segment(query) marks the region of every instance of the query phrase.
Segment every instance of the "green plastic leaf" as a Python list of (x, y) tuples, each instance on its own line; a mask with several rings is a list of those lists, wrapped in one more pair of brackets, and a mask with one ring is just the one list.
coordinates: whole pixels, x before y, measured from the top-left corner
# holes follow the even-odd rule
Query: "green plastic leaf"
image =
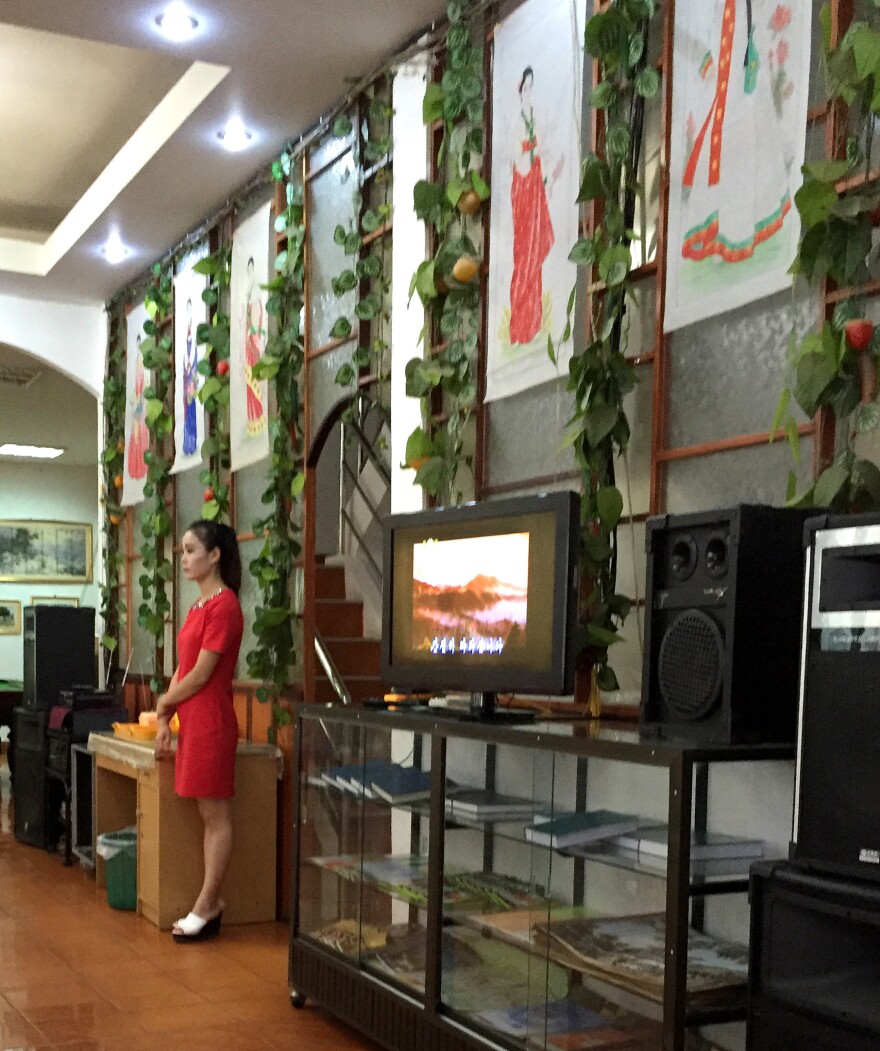
[(787, 411), (790, 403), (791, 393), (790, 388), (784, 388), (779, 397), (776, 406), (770, 430), (770, 436), (769, 440), (772, 442), (780, 426), (784, 415)]
[(642, 69), (637, 75), (634, 82), (634, 88), (637, 94), (646, 99), (652, 98), (656, 95), (660, 85), (660, 77), (658, 71), (654, 68), (649, 66)]
[(620, 686), (617, 678), (612, 668), (605, 663), (596, 670), (596, 683), (600, 690), (604, 692), (613, 692), (619, 690)]
[(351, 335), (352, 329), (351, 321), (344, 317), (338, 317), (330, 331), (330, 338), (335, 339), (346, 339)]
[(148, 423), (153, 424), (161, 415), (163, 411), (163, 403), (159, 399), (153, 398), (147, 401), (146, 410), (146, 416)]
[(296, 498), (300, 496), (304, 489), (306, 481), (306, 477), (304, 472), (299, 472), (294, 477), (291, 482), (290, 492), (292, 497)]
[(332, 133), (335, 138), (345, 138), (351, 133), (353, 126), (351, 119), (346, 115), (337, 116), (332, 129)]
[(616, 245), (603, 251), (599, 258), (598, 265), (599, 277), (610, 287), (614, 287), (622, 283), (626, 278), (631, 268), (631, 260), (630, 249), (624, 245)]
[(880, 419), (880, 410), (876, 402), (871, 402), (860, 408), (857, 414), (855, 422), (855, 428), (858, 433), (868, 433), (877, 429)]
[(483, 202), (490, 197), (491, 191), (489, 186), (476, 170), (471, 170), (470, 175), (471, 183), (474, 190)]
[(818, 506), (832, 506), (835, 499), (849, 480), (849, 473), (842, 464), (833, 464), (822, 473), (817, 480), (814, 489), (814, 497)]
[(442, 118), (446, 94), (441, 84), (434, 82), (429, 82), (426, 87), (422, 110), (424, 124), (430, 124)]
[(837, 193), (832, 184), (811, 179), (805, 182), (795, 193), (794, 201), (805, 227), (811, 227), (824, 222), (829, 216), (838, 199)]
[(614, 84), (610, 81), (604, 80), (595, 86), (591, 93), (588, 101), (591, 108), (596, 109), (606, 109), (612, 105), (616, 98), (617, 92)]
[(581, 237), (575, 243), (568, 256), (569, 260), (577, 265), (582, 266), (592, 265), (595, 259), (595, 251), (593, 239), (589, 237)]
[(596, 501), (599, 518), (603, 528), (608, 531), (613, 530), (617, 525), (622, 514), (624, 504), (622, 494), (615, 486), (604, 486), (596, 492)]

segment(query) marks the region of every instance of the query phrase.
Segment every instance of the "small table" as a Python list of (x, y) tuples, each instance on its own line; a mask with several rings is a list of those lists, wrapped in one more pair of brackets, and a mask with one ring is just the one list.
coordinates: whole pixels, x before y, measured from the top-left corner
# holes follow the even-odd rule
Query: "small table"
[[(94, 806), (94, 836), (135, 825), (137, 829), (137, 912), (162, 929), (170, 929), (177, 918), (188, 914), (203, 882), (203, 828), (195, 800), (179, 798), (174, 791), (174, 759), (156, 761), (152, 741), (128, 740), (109, 733), (91, 733), (87, 748), (95, 757)], [(223, 919), (228, 924), (275, 921), (276, 917), (276, 818), (280, 752), (273, 746), (241, 741), (237, 749), (233, 806), (234, 848), (223, 889), (226, 906)], [(98, 854), (94, 862), (98, 887), (106, 886), (104, 860)]]

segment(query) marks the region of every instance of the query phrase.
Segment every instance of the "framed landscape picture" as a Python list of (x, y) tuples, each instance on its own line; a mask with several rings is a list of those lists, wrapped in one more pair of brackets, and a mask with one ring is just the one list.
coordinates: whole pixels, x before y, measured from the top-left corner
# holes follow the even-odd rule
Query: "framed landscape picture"
[(0, 636), (7, 635), (17, 635), (21, 634), (21, 604), (19, 601), (0, 598)]
[(60, 596), (32, 596), (30, 600), (30, 605), (34, 606), (43, 605), (61, 605), (65, 606), (78, 607), (80, 603), (80, 599), (76, 597)]
[(29, 583), (92, 583), (92, 524), (54, 521), (0, 520), (0, 581)]

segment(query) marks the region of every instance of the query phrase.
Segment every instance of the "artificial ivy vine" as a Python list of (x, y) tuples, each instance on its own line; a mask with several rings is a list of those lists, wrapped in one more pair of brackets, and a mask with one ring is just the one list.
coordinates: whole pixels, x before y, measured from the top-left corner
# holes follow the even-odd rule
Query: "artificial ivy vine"
[[(826, 277), (842, 288), (866, 285), (874, 252), (873, 233), (880, 197), (870, 166), (876, 117), (880, 116), (880, 33), (875, 12), (872, 21), (853, 21), (836, 48), (831, 46), (831, 9), (826, 3), (820, 11), (830, 114), (842, 103), (849, 107), (848, 135), (838, 144), (843, 158), (804, 164), (804, 181), (794, 198), (801, 220), (801, 244), (791, 271), (817, 286)], [(880, 423), (877, 376), (880, 333), (865, 315), (865, 296), (857, 293), (838, 303), (830, 320), (826, 320), (820, 332), (811, 332), (798, 343), (792, 335), (789, 361), (794, 380), (781, 392), (771, 429), (771, 442), (780, 426), (784, 428), (795, 462), (800, 463), (800, 435), (790, 408), (792, 397), (809, 418), (825, 409), (841, 424), (839, 454), (803, 493), (797, 494), (795, 472), (789, 474), (787, 497), (791, 505), (823, 505), (842, 511), (880, 509), (880, 471), (874, 463), (857, 455), (856, 436), (875, 431)]]
[[(490, 193), (480, 171), (483, 148), (484, 85), (482, 47), (474, 42), (472, 0), (454, 0), (448, 5), (447, 62), (441, 81), (427, 84), (422, 113), (427, 126), (442, 121), (442, 138), (438, 153), (438, 167), (443, 174), (436, 182), (419, 181), (414, 188), (415, 214), (433, 230), (434, 255), (419, 266), (411, 281), (410, 295), (418, 293), (426, 310), (427, 354), (411, 359), (406, 366), (406, 394), (421, 399), (423, 424), (408, 437), (405, 463), (416, 470), (415, 483), (445, 504), (457, 504), (463, 498), (457, 482), (461, 466), (470, 466), (471, 459), (463, 454), (464, 432), (477, 396), (476, 360), (481, 318), (479, 224), (473, 217)], [(432, 423), (434, 393), (442, 393), (445, 427), (435, 427)]]
[(197, 371), (205, 378), (198, 395), (206, 414), (206, 435), (200, 453), (208, 465), (200, 471), (199, 480), (204, 487), (202, 519), (229, 521), (229, 486), (226, 479), (230, 463), (229, 411), (229, 366), (231, 332), (230, 317), (225, 311), (230, 278), (231, 248), (224, 243), (217, 250), (195, 263), (192, 270), (209, 278), (208, 285), (201, 295), (211, 312), (211, 322), (198, 324), (195, 341), (206, 348), (197, 365)]
[[(389, 347), (387, 328), (390, 319), (387, 309), (387, 296), (390, 289), (389, 237), (379, 237), (377, 246), (365, 253), (364, 242), (390, 219), (392, 209), (389, 198), (390, 168), (387, 164), (374, 173), (373, 186), (381, 187), (381, 200), (364, 210), (362, 159), (365, 166), (380, 165), (389, 158), (392, 144), (390, 121), (392, 110), (385, 90), (374, 84), (365, 94), (366, 114), (352, 148), (353, 165), (356, 176), (356, 188), (353, 198), (353, 221), (347, 230), (341, 223), (334, 231), (334, 240), (353, 261), (353, 266), (346, 266), (332, 281), (333, 291), (338, 298), (357, 288), (357, 301), (353, 312), (360, 322), (373, 326), (369, 338), (358, 339), (350, 361), (341, 366), (335, 377), (337, 383), (348, 388), (356, 384), (361, 369), (372, 367), (377, 377), (383, 378), (388, 368), (387, 354)], [(352, 334), (352, 322), (342, 315), (334, 324), (330, 337), (345, 339)], [(337, 138), (352, 134), (353, 126), (348, 115), (341, 115), (334, 124), (333, 133)]]
[[(604, 116), (604, 151), (584, 158), (578, 203), (593, 203), (600, 218), (589, 235), (577, 239), (569, 258), (580, 266), (595, 267), (604, 289), (591, 297), (586, 348), (570, 360), (568, 388), (575, 401), (566, 439), (573, 447), (582, 476), (580, 625), (582, 630), (581, 666), (595, 668), (597, 685), (606, 692), (620, 688), (615, 674), (608, 662), (608, 648), (619, 639), (619, 629), (629, 611), (631, 600), (616, 593), (615, 531), (622, 514), (623, 498), (615, 484), (614, 459), (625, 452), (631, 432), (624, 410), (624, 397), (635, 388), (635, 377), (626, 356), (625, 312), (631, 285), (633, 225), (636, 202), (642, 189), (637, 181), (645, 99), (655, 96), (660, 83), (657, 71), (647, 64), (647, 46), (656, 0), (614, 0), (608, 8), (590, 18), (585, 29), (585, 51), (598, 63), (598, 81), (589, 98), (590, 107)], [(574, 293), (569, 301), (568, 318), (563, 341), (570, 337)]]
[(143, 454), (148, 469), (143, 491), (147, 506), (141, 513), (142, 557), (140, 582), (142, 590), (142, 601), (138, 613), (138, 623), (155, 639), (154, 670), (150, 686), (158, 694), (164, 687), (164, 671), (157, 661), (164, 647), (166, 619), (171, 615), (171, 604), (166, 591), (166, 584), (171, 579), (173, 568), (167, 549), (173, 523), (166, 505), (166, 491), (170, 481), (170, 470), (165, 453), (166, 440), (173, 434), (173, 342), (168, 323), (173, 308), (173, 288), (171, 270), (157, 263), (153, 269), (153, 281), (144, 298), (149, 319), (144, 323), (145, 338), (141, 344), (144, 367), (151, 371), (151, 385), (145, 389), (147, 427), (151, 436), (150, 448)]
[(120, 628), (120, 617), (127, 611), (119, 593), (119, 575), (125, 558), (120, 549), (119, 527), (124, 517), (124, 510), (119, 503), (122, 488), (125, 450), (124, 429), (126, 400), (124, 319), (118, 307), (111, 307), (109, 311), (108, 353), (103, 392), (104, 433), (104, 451), (102, 455), (104, 519), (104, 579), (100, 590), (104, 631), (101, 641), (104, 652), (104, 665), (108, 679), (115, 664)]
[(254, 523), (254, 531), (265, 539), (259, 553), (248, 567), (262, 590), (262, 599), (255, 611), (253, 630), (258, 644), (247, 655), (248, 673), (261, 683), (255, 694), (260, 702), (273, 704), (270, 738), (274, 743), (277, 727), (290, 722), (290, 714), (278, 701), (288, 684), (290, 668), (295, 659), (293, 628), (296, 613), (291, 602), (291, 582), (295, 561), (301, 552), (299, 499), (305, 485), (305, 475), (297, 463), (303, 444), (300, 375), (305, 361), (301, 318), (304, 301), (304, 250), (305, 234), (302, 187), (291, 180), (291, 156), (286, 151), (272, 167), (273, 179), (284, 187), (284, 209), (275, 219), (275, 231), (285, 237), (284, 246), (275, 259), (276, 276), (268, 285), (267, 313), (275, 320), (265, 351), (253, 370), (256, 379), (273, 380), (277, 409), (269, 424), (271, 452), (268, 484), (261, 501), (269, 507), (267, 515)]

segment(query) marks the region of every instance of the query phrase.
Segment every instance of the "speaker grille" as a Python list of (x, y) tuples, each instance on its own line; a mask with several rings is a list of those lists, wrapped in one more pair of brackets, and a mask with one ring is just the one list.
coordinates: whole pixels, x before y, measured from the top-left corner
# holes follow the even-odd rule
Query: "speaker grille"
[(724, 644), (718, 627), (713, 619), (700, 610), (690, 609), (680, 614), (671, 624), (660, 645), (658, 667), (658, 677), (661, 693), (665, 702), (681, 719), (689, 721), (700, 719), (713, 707), (720, 693), (724, 660)]

